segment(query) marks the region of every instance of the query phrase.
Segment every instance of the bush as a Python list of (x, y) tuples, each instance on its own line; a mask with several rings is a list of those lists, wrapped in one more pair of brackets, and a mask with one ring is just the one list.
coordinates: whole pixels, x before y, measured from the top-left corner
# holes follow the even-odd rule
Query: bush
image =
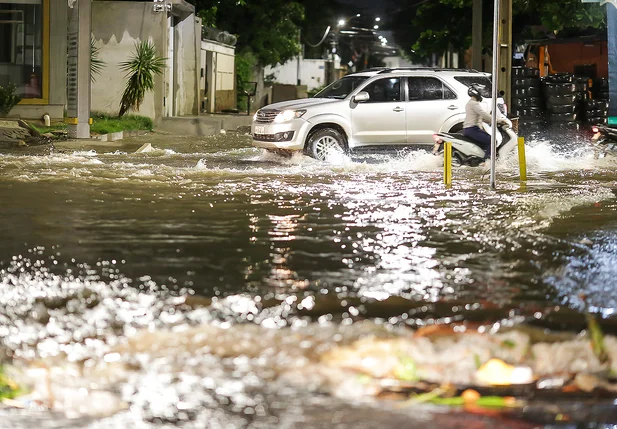
[(240, 111), (246, 111), (247, 107), (247, 98), (243, 91), (248, 88), (248, 82), (252, 81), (253, 77), (253, 73), (258, 64), (257, 63), (257, 59), (253, 53), (248, 50), (236, 55), (235, 61), (236, 69), (237, 106)]
[(21, 101), (20, 97), (14, 94), (16, 89), (16, 85), (9, 83), (6, 87), (0, 86), (0, 117), (7, 116), (12, 108)]
[(307, 94), (309, 98), (313, 97), (315, 95), (326, 87), (326, 85), (324, 85), (317, 88), (312, 89), (307, 91)]
[(93, 112), (91, 114), (93, 121), (93, 123), (90, 128), (92, 133), (99, 134), (104, 134), (128, 130), (147, 130), (151, 131), (153, 128), (153, 123), (151, 118), (137, 115), (125, 115), (117, 117), (111, 116), (103, 113)]

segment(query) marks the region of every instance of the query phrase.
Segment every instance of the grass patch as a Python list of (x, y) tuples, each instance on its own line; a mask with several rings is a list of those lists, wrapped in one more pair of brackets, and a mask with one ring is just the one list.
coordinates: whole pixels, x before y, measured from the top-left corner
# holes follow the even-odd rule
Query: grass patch
[(92, 113), (93, 124), (91, 125), (90, 129), (92, 133), (103, 134), (128, 130), (146, 130), (151, 131), (153, 127), (153, 123), (151, 119), (147, 117), (135, 115), (124, 115), (121, 117), (114, 117), (104, 114), (96, 113)]
[(4, 368), (0, 365), (0, 400), (7, 398), (11, 399), (17, 396), (21, 391), (20, 387), (11, 379), (5, 374)]
[[(93, 124), (89, 127), (92, 134), (105, 134), (122, 131), (131, 130), (145, 130), (152, 131), (153, 127), (152, 119), (143, 116), (135, 115), (124, 115), (121, 117), (107, 115), (107, 114), (92, 112)], [(67, 124), (60, 122), (47, 127), (32, 123), (31, 124), (35, 129), (41, 133), (45, 133), (55, 131), (67, 131)]]

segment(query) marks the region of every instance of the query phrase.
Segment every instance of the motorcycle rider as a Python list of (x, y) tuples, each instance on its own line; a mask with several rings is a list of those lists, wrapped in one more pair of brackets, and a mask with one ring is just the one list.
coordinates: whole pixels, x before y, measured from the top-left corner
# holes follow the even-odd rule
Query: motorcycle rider
[[(492, 119), (490, 114), (486, 110), (481, 102), (483, 98), (477, 85), (471, 85), (468, 90), (468, 94), (470, 98), (466, 105), (466, 115), (463, 127), (463, 135), (475, 141), (478, 146), (482, 148), (485, 152), (484, 161), (491, 157), (491, 135), (482, 129), (483, 122), (490, 124)], [(498, 113), (498, 124), (510, 122), (508, 119)]]

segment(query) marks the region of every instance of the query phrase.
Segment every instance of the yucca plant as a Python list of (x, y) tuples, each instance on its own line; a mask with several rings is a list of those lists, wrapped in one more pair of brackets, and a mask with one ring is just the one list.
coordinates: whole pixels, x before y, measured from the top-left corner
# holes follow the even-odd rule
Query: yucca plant
[(120, 106), (119, 116), (123, 115), (129, 110), (138, 110), (144, 98), (146, 92), (154, 89), (154, 75), (163, 73), (166, 59), (157, 55), (154, 45), (149, 41), (135, 42), (135, 55), (128, 61), (120, 64), (121, 70), (127, 72), (126, 76), (128, 79), (121, 101)]
[(105, 66), (105, 62), (100, 59), (99, 55), (101, 48), (96, 46), (94, 37), (91, 37), (90, 44), (90, 70), (91, 82), (95, 82), (95, 75), (99, 75), (102, 71)]

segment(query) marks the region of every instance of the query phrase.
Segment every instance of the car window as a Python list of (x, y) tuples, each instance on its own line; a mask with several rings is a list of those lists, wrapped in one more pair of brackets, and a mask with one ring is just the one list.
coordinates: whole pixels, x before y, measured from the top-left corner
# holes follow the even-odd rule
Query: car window
[(454, 79), (468, 87), (472, 85), (476, 85), (480, 91), (482, 97), (488, 98), (492, 98), (492, 86), (491, 81), (488, 77), (484, 76), (467, 76), (455, 76)]
[(447, 99), (457, 99), (456, 95), (453, 90), (452, 90), (439, 79), (431, 77), (408, 77), (409, 91), (409, 100), (412, 101), (438, 100)]
[(337, 98), (344, 99), (354, 90), (368, 78), (367, 76), (349, 76), (338, 80), (334, 82), (315, 95), (314, 94), (314, 98)]
[(401, 78), (383, 78), (375, 81), (369, 84), (361, 90), (368, 93), (370, 97), (368, 101), (369, 103), (382, 102), (401, 102), (401, 88), (400, 86)]

